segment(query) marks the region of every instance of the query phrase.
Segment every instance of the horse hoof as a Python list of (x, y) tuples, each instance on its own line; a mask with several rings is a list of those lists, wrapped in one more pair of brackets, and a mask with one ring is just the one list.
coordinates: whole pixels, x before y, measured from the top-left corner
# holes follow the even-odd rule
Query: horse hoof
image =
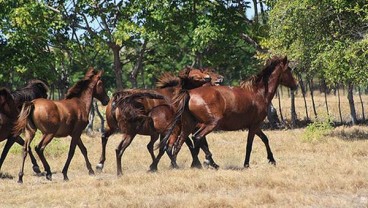
[(245, 169), (249, 169), (250, 168), (249, 164), (245, 164), (244, 167)]
[(276, 161), (269, 161), (270, 164), (274, 166), (276, 166)]
[[(203, 169), (202, 168), (202, 164), (199, 162), (194, 162), (191, 164), (191, 168)], [(206, 166), (205, 162), (204, 161), (204, 166)]]
[(41, 174), (41, 172), (39, 166), (33, 166), (33, 171), (37, 174), (35, 175)]
[(66, 176), (64, 176), (64, 181), (67, 182), (69, 181), (69, 178)]
[(46, 174), (46, 179), (50, 181), (52, 181), (52, 175), (50, 174)]
[(212, 167), (217, 170), (219, 169), (219, 165), (218, 165), (214, 163), (210, 165), (212, 166)]
[(22, 180), (18, 180), (17, 183), (19, 184), (23, 184), (23, 181)]
[(91, 170), (89, 171), (89, 175), (92, 175), (90, 176), (95, 175), (94, 171), (92, 170)]
[(100, 163), (101, 164), (97, 164), (96, 167), (96, 171), (98, 172), (102, 172), (104, 165)]

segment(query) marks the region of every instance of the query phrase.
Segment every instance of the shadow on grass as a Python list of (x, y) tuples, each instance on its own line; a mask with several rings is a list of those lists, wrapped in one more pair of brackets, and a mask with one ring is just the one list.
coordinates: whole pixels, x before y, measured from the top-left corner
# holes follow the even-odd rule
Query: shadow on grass
[(0, 179), (13, 179), (14, 177), (8, 173), (6, 173), (0, 172)]
[(332, 131), (330, 135), (333, 136), (337, 137), (343, 140), (351, 141), (364, 140), (368, 140), (368, 130), (365, 128), (359, 128), (359, 126), (355, 127), (349, 128), (336, 128), (336, 129)]

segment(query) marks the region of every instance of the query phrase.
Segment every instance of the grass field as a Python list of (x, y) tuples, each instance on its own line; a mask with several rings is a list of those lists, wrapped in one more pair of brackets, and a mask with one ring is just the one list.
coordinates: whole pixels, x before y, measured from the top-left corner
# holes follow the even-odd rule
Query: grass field
[[(356, 127), (338, 127), (322, 137), (312, 140), (305, 139), (305, 129), (266, 131), (277, 163), (276, 167), (267, 164), (265, 147), (259, 138), (255, 140), (249, 169), (242, 169), (245, 153), (245, 139), (247, 132), (223, 132), (213, 133), (208, 136), (208, 141), (216, 161), (220, 166), (220, 170), (206, 169), (191, 169), (189, 152), (185, 146), (178, 156), (179, 170), (170, 170), (168, 157), (164, 156), (159, 166), (159, 171), (155, 173), (147, 173), (151, 160), (146, 147), (149, 137), (137, 136), (125, 153), (123, 160), (123, 177), (116, 177), (115, 148), (120, 140), (120, 134), (112, 136), (108, 144), (107, 159), (104, 171), (93, 176), (89, 176), (81, 153), (77, 150), (69, 170), (70, 182), (64, 182), (61, 173), (67, 154), (70, 138), (56, 138), (45, 150), (54, 175), (51, 182), (42, 177), (34, 176), (28, 156), (23, 185), (16, 183), (21, 160), (18, 147), (14, 146), (2, 168), (2, 172), (5, 177), (13, 176), (13, 179), (6, 178), (0, 179), (1, 207), (368, 207), (368, 126), (358, 126)], [(91, 162), (96, 165), (99, 159), (100, 149), (100, 133), (93, 136), (83, 135), (83, 140), (88, 149)]]

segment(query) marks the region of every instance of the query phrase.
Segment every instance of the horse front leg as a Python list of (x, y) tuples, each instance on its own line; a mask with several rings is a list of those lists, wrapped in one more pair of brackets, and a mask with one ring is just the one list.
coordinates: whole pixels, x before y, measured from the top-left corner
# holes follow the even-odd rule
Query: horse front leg
[[(199, 151), (199, 145), (193, 144), (190, 138), (188, 136), (185, 140), (185, 142), (189, 149), (192, 157), (192, 162), (191, 167), (194, 168), (202, 168), (202, 165), (198, 157)], [(194, 140), (193, 139), (194, 143), (199, 142), (195, 140)]]
[(251, 156), (252, 147), (255, 134), (254, 130), (252, 130), (250, 129), (248, 133), (246, 149), (246, 152), (244, 166), (245, 168), (249, 168), (250, 154)]
[(114, 131), (109, 128), (102, 134), (101, 139), (102, 150), (101, 151), (100, 161), (96, 166), (96, 170), (100, 172), (102, 172), (104, 165), (104, 163), (106, 159), (106, 147), (108, 140), (108, 139), (112, 134), (113, 132)]
[[(14, 143), (15, 141), (13, 137), (9, 137), (7, 140), (2, 152), (0, 159), (0, 171), (2, 166), (2, 165), (11, 147)], [(24, 144), (24, 140), (22, 145), (23, 146)]]
[(276, 165), (276, 162), (273, 156), (273, 154), (269, 145), (269, 141), (267, 137), (262, 130), (259, 129), (256, 133), (257, 136), (259, 136), (265, 145), (266, 146), (267, 156), (268, 159), (270, 164), (275, 165)]
[(72, 140), (71, 141), (69, 150), (67, 159), (62, 171), (64, 177), (64, 181), (68, 181), (69, 179), (67, 175), (67, 172), (71, 161), (74, 155), (75, 151), (75, 150), (77, 143), (76, 137), (72, 137)]
[(35, 148), (35, 150), (39, 157), (43, 165), (46, 172), (46, 179), (50, 180), (51, 182), (52, 178), (52, 175), (50, 167), (44, 155), (44, 150), (49, 143), (52, 139), (54, 135), (52, 134), (44, 134), (40, 142)]
[(79, 136), (79, 139), (77, 143), (78, 146), (83, 155), (85, 160), (86, 166), (89, 172), (89, 175), (94, 175), (94, 170), (93, 170), (90, 162), (88, 158), (88, 154), (87, 150), (85, 146)]
[[(150, 170), (148, 171), (152, 172), (156, 172), (157, 171), (157, 167), (160, 160), (163, 155), (164, 155), (165, 151), (165, 146), (161, 145), (163, 146), (160, 146), (158, 155), (156, 155), (158, 156), (154, 158), (150, 166)], [(160, 141), (162, 141), (163, 136), (164, 135), (160, 134)]]

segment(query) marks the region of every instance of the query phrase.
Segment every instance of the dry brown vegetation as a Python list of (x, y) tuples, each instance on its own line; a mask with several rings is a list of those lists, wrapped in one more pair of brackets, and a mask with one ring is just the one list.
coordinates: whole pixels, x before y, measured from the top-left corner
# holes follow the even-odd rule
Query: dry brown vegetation
[[(0, 189), (2, 194), (1, 207), (149, 207), (252, 207), (256, 206), (269, 207), (368, 207), (368, 129), (365, 125), (358, 127), (339, 127), (327, 136), (316, 141), (307, 142), (302, 139), (304, 130), (300, 129), (295, 130), (267, 131), (275, 157), (278, 163), (275, 168), (267, 163), (265, 147), (259, 139), (255, 140), (254, 146), (251, 158), (251, 168), (246, 170), (241, 168), (244, 161), (246, 132), (226, 132), (213, 133), (207, 137), (215, 159), (221, 167), (218, 171), (211, 169), (191, 169), (189, 152), (185, 147), (178, 157), (179, 170), (171, 170), (166, 155), (161, 161), (158, 173), (147, 173), (150, 158), (146, 148), (149, 137), (138, 136), (127, 150), (123, 160), (123, 166), (124, 176), (116, 178), (115, 152), (114, 150), (120, 139), (120, 135), (113, 135), (108, 145), (107, 160), (104, 172), (89, 177), (82, 155), (77, 151), (70, 167), (69, 182), (64, 182), (62, 177), (61, 170), (66, 159), (69, 139), (61, 138), (51, 143), (46, 151), (54, 174), (52, 183), (42, 177), (33, 176), (29, 159), (27, 161), (23, 185), (16, 184), (16, 180), (21, 161), (19, 151), (12, 150), (3, 167), (3, 171), (15, 178), (0, 180)], [(83, 136), (91, 160), (96, 164), (99, 158), (100, 144), (99, 133), (92, 137)]]
[[(123, 177), (116, 177), (115, 149), (121, 138), (120, 133), (110, 137), (107, 149), (107, 159), (104, 171), (93, 176), (89, 176), (81, 152), (77, 150), (69, 170), (70, 182), (64, 182), (61, 171), (66, 160), (70, 138), (55, 138), (45, 150), (54, 174), (51, 182), (42, 177), (33, 175), (29, 158), (27, 158), (23, 185), (16, 183), (21, 161), (20, 146), (15, 144), (2, 168), (2, 179), (0, 179), (1, 207), (368, 207), (368, 126), (349, 127), (343, 126), (328, 131), (325, 136), (306, 140), (305, 135), (311, 136), (314, 132), (306, 134), (307, 129), (265, 131), (270, 140), (270, 144), (278, 165), (274, 167), (267, 163), (265, 147), (259, 138), (255, 138), (249, 169), (242, 169), (245, 155), (246, 131), (212, 133), (207, 138), (216, 162), (220, 165), (220, 170), (206, 169), (190, 169), (191, 158), (185, 146), (178, 156), (179, 171), (170, 169), (168, 156), (164, 156), (159, 165), (158, 173), (147, 173), (151, 160), (146, 147), (149, 137), (137, 136), (123, 156)], [(96, 166), (100, 155), (100, 134), (96, 132), (94, 136), (83, 135), (83, 140), (88, 150), (91, 162)], [(284, 99), (284, 108), (286, 116), (289, 101)], [(302, 104), (298, 102), (299, 113)], [(36, 139), (32, 145), (38, 144)], [(2, 141), (0, 148), (6, 143)]]

